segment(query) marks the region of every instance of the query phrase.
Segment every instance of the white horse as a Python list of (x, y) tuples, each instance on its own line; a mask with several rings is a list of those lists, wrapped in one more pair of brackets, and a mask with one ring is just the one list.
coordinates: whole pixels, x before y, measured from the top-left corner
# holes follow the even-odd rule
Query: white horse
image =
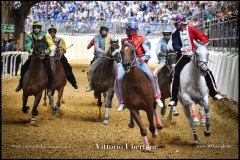
[[(195, 143), (200, 144), (197, 133), (194, 127), (194, 122), (198, 122), (197, 114), (195, 108), (195, 104), (199, 104), (201, 106), (200, 110), (200, 114), (206, 113), (206, 119), (205, 123), (207, 128), (203, 131), (205, 136), (210, 136), (211, 132), (210, 125), (209, 106), (208, 101), (208, 89), (204, 76), (205, 76), (208, 69), (208, 65), (207, 67), (209, 53), (206, 47), (209, 43), (204, 45), (198, 44), (198, 43), (194, 41), (194, 43), (196, 47), (197, 48), (195, 52), (192, 56), (192, 61), (185, 65), (180, 74), (180, 87), (178, 95), (179, 100), (182, 105), (184, 113), (188, 119), (189, 122), (192, 129), (193, 134)], [(192, 110), (192, 115), (191, 117), (190, 106)], [(192, 117), (193, 115), (194, 119)]]

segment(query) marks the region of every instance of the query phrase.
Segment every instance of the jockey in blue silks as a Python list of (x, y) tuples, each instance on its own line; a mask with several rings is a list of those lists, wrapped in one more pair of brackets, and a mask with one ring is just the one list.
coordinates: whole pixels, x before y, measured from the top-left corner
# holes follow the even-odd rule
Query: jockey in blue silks
[(153, 73), (157, 76), (163, 66), (166, 64), (166, 53), (172, 50), (173, 51), (171, 36), (172, 34), (172, 28), (169, 26), (164, 26), (162, 30), (163, 38), (161, 38), (157, 44), (156, 50), (156, 54), (158, 58), (158, 66), (155, 68)]
[[(160, 89), (159, 89), (157, 76), (155, 76), (147, 64), (148, 60), (151, 58), (150, 53), (151, 45), (150, 41), (149, 41), (142, 36), (137, 34), (138, 26), (132, 23), (128, 23), (125, 27), (128, 38), (123, 39), (125, 40), (132, 43), (137, 51), (136, 55), (137, 61), (137, 62), (136, 66), (147, 75), (151, 82), (153, 86), (154, 90), (154, 97), (156, 102), (159, 107), (163, 107), (162, 101), (159, 99), (161, 98)], [(122, 83), (125, 72), (123, 67), (122, 64), (118, 67), (118, 69), (116, 77), (115, 84), (114, 88), (117, 96), (118, 101), (120, 105), (119, 106), (118, 111), (123, 111), (124, 109), (125, 104), (124, 100), (122, 96)]]

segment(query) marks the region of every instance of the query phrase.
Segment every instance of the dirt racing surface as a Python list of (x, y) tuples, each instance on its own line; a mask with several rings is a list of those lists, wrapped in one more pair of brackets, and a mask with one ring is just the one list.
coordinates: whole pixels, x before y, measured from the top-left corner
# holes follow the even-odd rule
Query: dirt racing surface
[[(102, 119), (99, 120), (98, 113), (97, 101), (94, 97), (92, 92), (85, 92), (85, 88), (88, 84), (86, 73), (89, 65), (72, 65), (79, 87), (76, 91), (69, 83), (65, 86), (64, 95), (65, 104), (60, 105), (61, 114), (57, 116), (52, 114), (52, 109), (48, 106), (43, 106), (43, 99), (38, 106), (39, 115), (37, 117), (35, 126), (30, 124), (31, 118), (31, 111), (33, 103), (33, 97), (29, 97), (28, 104), (31, 108), (27, 114), (22, 113), (22, 90), (18, 94), (14, 91), (18, 83), (19, 77), (15, 77), (10, 80), (2, 80), (2, 152), (2, 158), (20, 159), (29, 158), (36, 159), (45, 158), (53, 158), (57, 159), (64, 158), (86, 158), (105, 159), (109, 158), (132, 159), (137, 158), (148, 159), (187, 158), (200, 159), (204, 158), (211, 159), (235, 159), (239, 158), (238, 113), (231, 110), (227, 105), (233, 108), (237, 106), (224, 100), (223, 102), (215, 101), (210, 97), (210, 120), (212, 133), (210, 137), (205, 137), (204, 132), (205, 126), (197, 126), (196, 128), (201, 145), (194, 145), (192, 132), (186, 117), (183, 112), (180, 103), (177, 107), (180, 115), (177, 117), (173, 117), (172, 121), (167, 120), (163, 121), (163, 130), (158, 130), (158, 138), (152, 138), (149, 129), (146, 113), (140, 110), (140, 114), (148, 132), (148, 138), (152, 147), (151, 151), (146, 151), (142, 149), (143, 141), (137, 123), (134, 128), (128, 128), (129, 116), (129, 110), (125, 109), (122, 113), (117, 111), (118, 104), (115, 94), (113, 100), (113, 106), (109, 113), (109, 125), (103, 125), (103, 116), (105, 109), (105, 102), (102, 107)], [(165, 104), (169, 104), (169, 99), (167, 99)], [(160, 116), (160, 107), (158, 109)]]

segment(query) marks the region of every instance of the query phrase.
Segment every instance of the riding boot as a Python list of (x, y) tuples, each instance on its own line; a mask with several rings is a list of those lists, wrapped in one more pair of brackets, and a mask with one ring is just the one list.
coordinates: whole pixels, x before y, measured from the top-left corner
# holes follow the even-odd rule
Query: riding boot
[(49, 58), (45, 58), (43, 61), (44, 66), (47, 73), (48, 78), (47, 89), (48, 96), (52, 96), (53, 91), (52, 87), (53, 79), (53, 74), (51, 66), (50, 59)]
[(22, 88), (22, 83), (24, 74), (26, 73), (30, 65), (31, 60), (31, 56), (29, 56), (26, 62), (22, 65), (20, 74), (20, 78), (19, 83), (16, 89), (14, 90), (17, 92), (19, 92)]
[(62, 56), (61, 59), (61, 61), (63, 65), (66, 75), (67, 79), (75, 89), (78, 89), (78, 86), (74, 75), (72, 71), (72, 68), (68, 62), (65, 56)]

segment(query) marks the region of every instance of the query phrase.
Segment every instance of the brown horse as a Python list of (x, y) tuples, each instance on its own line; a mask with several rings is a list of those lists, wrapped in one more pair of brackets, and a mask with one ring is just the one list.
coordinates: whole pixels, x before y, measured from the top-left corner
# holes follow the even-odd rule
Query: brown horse
[(125, 103), (129, 110), (131, 114), (131, 115), (137, 123), (140, 129), (141, 135), (143, 136), (145, 149), (149, 149), (149, 145), (147, 137), (147, 131), (144, 126), (139, 114), (139, 110), (143, 110), (147, 113), (147, 117), (150, 124), (149, 129), (152, 133), (152, 137), (156, 137), (154, 121), (153, 120), (153, 116), (155, 115), (157, 125), (157, 129), (162, 129), (162, 125), (161, 120), (158, 115), (155, 99), (154, 101), (154, 92), (153, 87), (149, 79), (148, 78), (141, 70), (133, 66), (136, 66), (136, 51), (133, 45), (125, 42), (121, 49), (122, 60), (122, 64), (125, 71), (129, 71), (124, 75), (123, 82), (123, 98), (125, 99)]
[[(63, 65), (60, 59), (61, 58), (56, 56), (58, 55), (56, 55), (51, 59), (52, 61), (51, 65), (53, 73), (53, 77), (54, 79), (52, 84), (52, 88), (55, 92), (56, 89), (58, 92), (58, 96), (57, 101), (54, 107), (54, 91), (52, 95), (52, 96), (49, 97), (49, 103), (53, 111), (56, 111), (56, 113), (59, 113), (60, 107), (60, 100), (62, 99), (64, 88), (67, 82), (65, 70), (64, 71)], [(45, 89), (44, 104), (45, 106), (46, 104), (46, 91)]]
[(27, 105), (28, 97), (33, 95), (35, 97), (32, 113), (31, 123), (35, 123), (36, 117), (38, 114), (37, 108), (41, 99), (43, 90), (46, 88), (47, 83), (48, 79), (43, 62), (45, 59), (44, 60), (45, 52), (40, 47), (36, 47), (37, 50), (34, 50), (33, 53), (31, 60), (29, 69), (28, 70), (23, 77), (22, 87), (23, 91), (23, 95), (22, 98), (23, 102), (22, 111), (25, 113), (27, 113), (30, 107), (28, 106)]
[[(161, 108), (161, 115), (164, 120), (164, 117), (166, 112), (166, 108), (167, 108), (165, 103), (165, 99), (169, 98), (171, 95), (170, 91), (170, 87), (172, 80), (173, 72), (174, 66), (175, 68), (176, 58), (177, 56), (175, 52), (167, 52), (166, 57), (166, 63), (162, 68), (158, 75), (158, 80), (159, 86), (161, 90), (161, 100), (163, 103), (163, 108)], [(172, 117), (172, 108), (169, 113), (168, 117), (171, 121)]]
[(108, 50), (107, 54), (101, 57), (102, 58), (104, 59), (102, 63), (96, 68), (92, 77), (94, 93), (95, 98), (99, 99), (98, 100), (99, 112), (99, 118), (101, 118), (101, 108), (102, 104), (101, 97), (102, 93), (105, 94), (106, 94), (107, 91), (107, 100), (105, 108), (106, 108), (105, 113), (103, 124), (108, 124), (109, 115), (108, 114), (109, 109), (112, 107), (112, 100), (114, 92), (114, 82), (116, 73), (114, 71), (114, 60), (118, 60), (115, 58), (117, 58), (119, 51), (119, 47), (118, 40), (116, 41), (111, 41), (111, 45), (109, 49)]

